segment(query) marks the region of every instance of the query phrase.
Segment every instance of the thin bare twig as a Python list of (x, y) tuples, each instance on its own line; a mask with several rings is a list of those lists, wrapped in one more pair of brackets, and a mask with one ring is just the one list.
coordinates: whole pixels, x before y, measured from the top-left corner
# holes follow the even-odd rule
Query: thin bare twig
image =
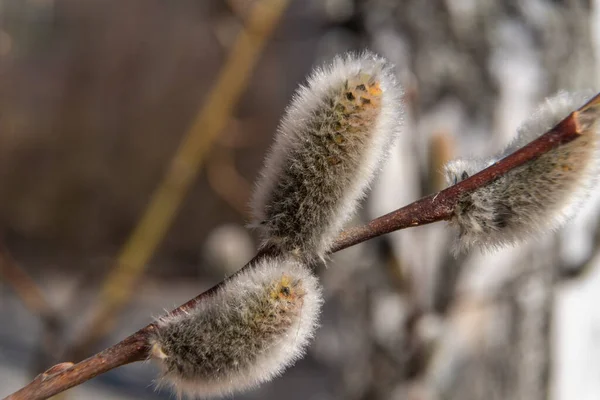
[[(376, 219), (362, 227), (351, 229), (341, 234), (333, 247), (333, 253), (370, 239), (393, 231), (450, 219), (461, 195), (475, 190), (490, 183), (510, 170), (518, 167), (558, 146), (576, 139), (583, 132), (593, 128), (600, 117), (600, 93), (591, 100), (578, 110), (572, 113), (555, 127), (531, 143), (482, 171), (449, 188), (421, 199), (405, 207)], [(59, 372), (42, 374), (27, 386), (9, 396), (4, 400), (30, 400), (45, 399), (88, 380), (111, 369), (147, 358), (149, 349), (147, 340), (148, 334), (155, 329), (154, 324), (150, 324), (117, 344), (79, 363), (65, 369), (58, 368)], [(178, 314), (190, 309), (220, 286), (222, 282), (172, 311), (171, 314)], [(260, 253), (243, 268), (250, 268), (258, 259), (269, 255), (269, 249)]]
[(373, 220), (365, 226), (350, 229), (344, 232), (338, 239), (332, 250), (334, 252), (373, 238), (396, 230), (423, 225), (442, 220), (447, 220), (451, 218), (458, 200), (464, 193), (468, 193), (493, 181), (507, 172), (518, 167), (560, 145), (571, 141), (578, 137), (583, 132), (591, 127), (600, 116), (600, 93), (578, 110), (571, 114), (552, 129), (531, 143), (505, 158), (460, 183), (421, 199), (405, 207)]
[(206, 173), (208, 181), (215, 193), (221, 197), (229, 206), (243, 216), (246, 217), (248, 213), (247, 201), (250, 196), (251, 190), (251, 186), (240, 174), (236, 168), (234, 156), (232, 149), (223, 147), (214, 152), (207, 164), (206, 169)]

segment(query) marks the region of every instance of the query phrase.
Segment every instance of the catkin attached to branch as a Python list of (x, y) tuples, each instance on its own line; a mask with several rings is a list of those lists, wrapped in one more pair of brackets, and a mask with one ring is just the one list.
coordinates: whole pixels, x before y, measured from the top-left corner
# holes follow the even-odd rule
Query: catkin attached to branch
[[(560, 227), (571, 217), (586, 197), (598, 171), (599, 149), (598, 125), (594, 122), (583, 130), (580, 137), (566, 144), (557, 144), (556, 148), (508, 172), (489, 184), (462, 196), (455, 209), (451, 224), (459, 228), (459, 236), (455, 246), (455, 253), (475, 247), (490, 249), (519, 242)], [(485, 168), (540, 136), (553, 127), (575, 109), (581, 106), (592, 96), (592, 92), (567, 93), (563, 91), (545, 101), (530, 118), (523, 123), (516, 138), (503, 153), (488, 160), (462, 159), (451, 161), (445, 169), (448, 184), (452, 185)]]
[(204, 397), (227, 394), (253, 387), (282, 373), (285, 368), (303, 355), (317, 325), (322, 300), (320, 284), (310, 269), (296, 260), (276, 257), (262, 259), (246, 270), (234, 276), (218, 290), (198, 303), (191, 311), (179, 315), (164, 317), (158, 321), (156, 330), (150, 340), (152, 358), (159, 362), (163, 372), (161, 383), (171, 385), (179, 395), (185, 394)]
[(381, 57), (366, 52), (361, 54), (335, 58), (332, 64), (316, 70), (296, 93), (284, 116), (255, 192), (253, 203), (255, 225), (261, 228), (263, 249), (269, 249), (268, 255), (244, 271), (235, 275), (214, 293), (206, 297), (188, 312), (161, 318), (151, 339), (151, 354), (163, 369), (162, 381), (173, 386), (178, 393), (203, 396), (226, 394), (252, 387), (277, 375), (303, 354), (316, 326), (321, 302), (321, 289), (311, 271), (314, 262), (323, 258), (345, 222), (353, 212), (399, 132), (402, 115), (401, 90), (396, 81), (390, 64)]
[(385, 59), (368, 52), (359, 55), (351, 54), (337, 58), (330, 64), (316, 70), (308, 79), (306, 86), (301, 86), (294, 96), (279, 127), (274, 144), (267, 158), (253, 198), (253, 224), (261, 230), (263, 248), (270, 247), (285, 253), (292, 253), (309, 261), (323, 257), (349, 217), (355, 212), (357, 205), (400, 131), (403, 113), (402, 90), (396, 81), (392, 67)]

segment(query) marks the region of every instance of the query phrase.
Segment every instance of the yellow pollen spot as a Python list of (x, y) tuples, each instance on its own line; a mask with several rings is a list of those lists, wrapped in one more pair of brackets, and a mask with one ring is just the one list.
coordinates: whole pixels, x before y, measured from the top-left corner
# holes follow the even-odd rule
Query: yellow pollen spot
[(292, 286), (290, 278), (286, 275), (284, 275), (279, 282), (278, 282), (270, 293), (270, 296), (273, 300), (289, 298), (292, 294)]
[(571, 166), (568, 164), (563, 164), (561, 167), (563, 171), (567, 172), (572, 170)]
[(379, 82), (374, 82), (373, 84), (369, 86), (368, 91), (372, 96), (381, 96), (382, 92), (382, 90)]
[(289, 286), (291, 285), (291, 281), (288, 275), (283, 275), (281, 279), (280, 284), (283, 286)]
[(345, 140), (344, 136), (338, 133), (335, 133), (333, 137), (335, 143), (339, 145), (344, 143), (345, 141)]
[(151, 353), (152, 357), (159, 359), (165, 359), (169, 357), (163, 352), (163, 351), (159, 343), (154, 343), (151, 348)]

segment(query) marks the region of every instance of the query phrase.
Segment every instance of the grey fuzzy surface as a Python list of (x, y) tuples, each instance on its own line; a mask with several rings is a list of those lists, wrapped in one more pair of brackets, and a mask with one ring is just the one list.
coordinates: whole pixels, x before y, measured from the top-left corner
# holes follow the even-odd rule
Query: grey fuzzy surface
[(163, 381), (173, 386), (178, 393), (204, 397), (230, 393), (242, 389), (255, 386), (279, 374), (290, 364), (303, 354), (316, 326), (321, 303), (321, 290), (317, 280), (307, 267), (295, 261), (277, 258), (260, 261), (248, 270), (236, 275), (215, 293), (204, 299), (193, 309), (184, 314), (159, 320), (157, 331), (150, 340), (153, 358), (158, 361), (163, 370)]
[[(493, 248), (517, 242), (549, 230), (557, 229), (567, 221), (585, 198), (591, 184), (594, 180), (598, 162), (598, 136), (597, 127), (583, 132), (580, 137), (514, 169), (489, 184), (463, 196), (456, 207), (451, 224), (458, 227), (459, 235), (454, 251), (459, 252), (474, 247)], [(535, 139), (553, 127), (570, 113), (585, 103), (592, 95), (586, 91), (572, 94), (561, 92), (545, 101), (532, 116), (521, 125), (516, 138), (498, 158), (503, 158)], [(453, 161), (446, 166), (447, 184), (453, 184), (489, 165), (494, 161), (461, 159)]]
[(283, 119), (257, 185), (253, 200), (254, 225), (260, 228), (264, 247), (275, 247), (284, 252), (292, 252), (304, 258), (322, 257), (347, 220), (353, 213), (399, 131), (403, 107), (400, 97), (403, 92), (396, 82), (391, 66), (386, 60), (370, 53), (335, 58), (333, 63), (315, 71), (306, 84), (298, 90)]

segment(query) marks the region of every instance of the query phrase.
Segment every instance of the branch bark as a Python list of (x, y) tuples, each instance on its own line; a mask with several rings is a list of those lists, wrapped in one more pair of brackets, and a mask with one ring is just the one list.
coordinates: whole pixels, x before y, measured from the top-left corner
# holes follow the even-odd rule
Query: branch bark
[[(457, 184), (376, 219), (362, 227), (352, 228), (342, 233), (335, 242), (331, 252), (336, 252), (378, 236), (398, 230), (450, 219), (457, 203), (463, 194), (471, 192), (490, 183), (507, 172), (536, 158), (556, 147), (574, 140), (587, 130), (596, 128), (597, 121), (600, 117), (600, 93), (579, 109), (571, 114), (552, 129), (534, 141), (482, 171), (464, 180)], [(34, 379), (30, 384), (5, 398), (5, 400), (32, 400), (45, 399), (82, 383), (98, 375), (123, 365), (147, 359), (149, 354), (148, 335), (155, 328), (155, 324), (150, 324), (113, 346), (77, 364), (64, 363), (56, 365)], [(170, 312), (172, 314), (178, 314), (192, 308), (206, 296), (218, 289), (222, 282)], [(269, 254), (269, 249), (258, 254), (241, 269), (249, 268), (259, 259)]]

